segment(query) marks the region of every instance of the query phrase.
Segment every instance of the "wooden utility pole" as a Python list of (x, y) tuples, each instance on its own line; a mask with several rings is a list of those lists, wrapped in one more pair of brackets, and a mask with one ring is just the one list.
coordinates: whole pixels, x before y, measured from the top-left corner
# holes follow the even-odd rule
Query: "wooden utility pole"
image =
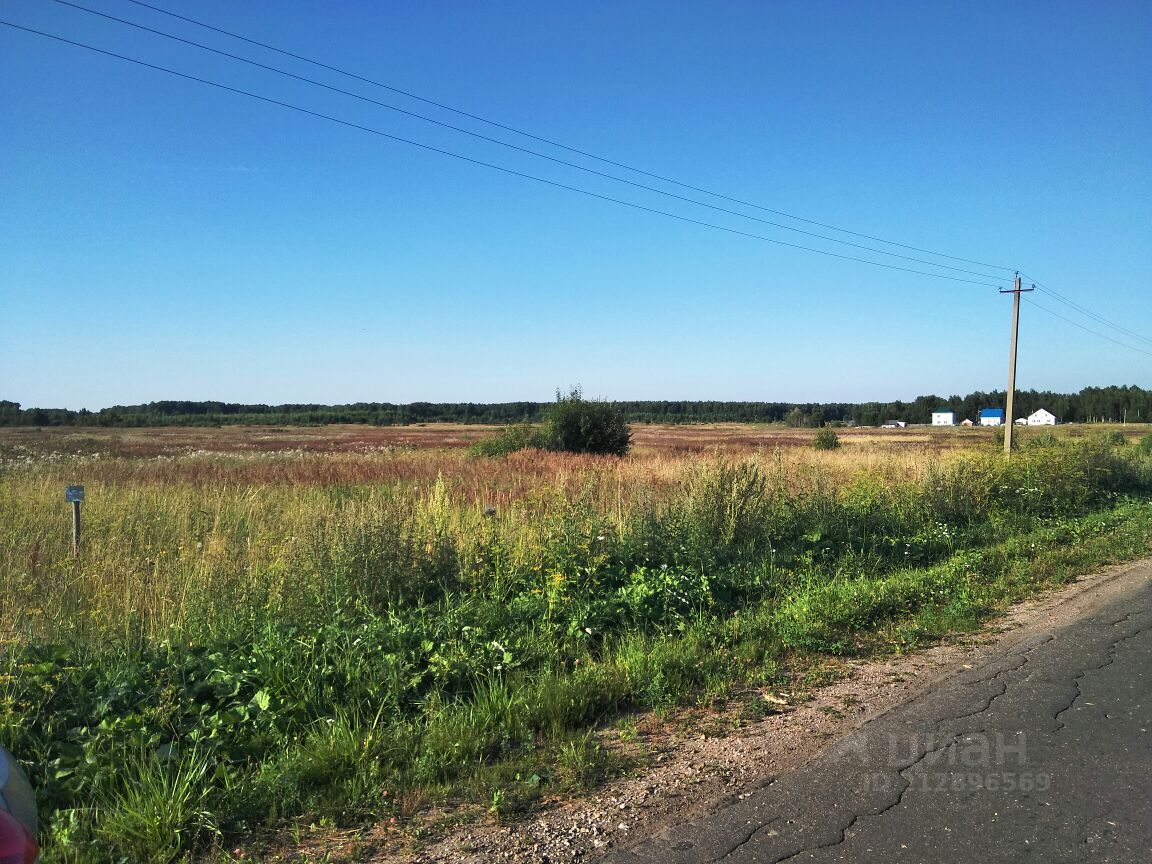
[(1000, 293), (1005, 294), (1010, 293), (1014, 295), (1010, 353), (1009, 378), (1006, 397), (1004, 446), (1006, 455), (1011, 455), (1014, 427), (1013, 409), (1014, 404), (1017, 346), (1020, 300), (1021, 292), (1035, 291), (1035, 285), (1028, 289), (1022, 289), (1020, 276), (1018, 271), (1015, 276), (1014, 288), (1010, 290), (1001, 289)]

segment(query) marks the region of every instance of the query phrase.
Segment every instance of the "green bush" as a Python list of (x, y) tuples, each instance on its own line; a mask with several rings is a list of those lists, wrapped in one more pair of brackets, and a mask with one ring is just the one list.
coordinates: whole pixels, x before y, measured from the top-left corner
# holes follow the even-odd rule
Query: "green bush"
[(829, 428), (822, 428), (816, 434), (813, 439), (813, 448), (819, 450), (833, 450), (839, 448), (841, 444), (840, 440), (835, 431)]
[(527, 448), (536, 448), (567, 452), (623, 456), (628, 452), (631, 441), (630, 429), (621, 412), (604, 400), (585, 400), (577, 386), (566, 397), (557, 390), (557, 401), (546, 412), (542, 428), (524, 424), (507, 427), (494, 437), (481, 440), (470, 446), (469, 451), (472, 456), (498, 457)]
[(546, 435), (551, 449), (568, 452), (623, 456), (628, 452), (631, 441), (631, 433), (628, 425), (620, 411), (605, 401), (584, 399), (578, 386), (565, 397), (557, 390), (557, 402), (548, 409), (545, 421)]
[(1138, 443), (1138, 449), (1141, 454), (1152, 454), (1152, 433), (1147, 433), (1141, 437)]
[(469, 448), (470, 455), (480, 457), (497, 457), (528, 448), (549, 449), (546, 431), (526, 423), (506, 427), (493, 437), (482, 439), (472, 444)]

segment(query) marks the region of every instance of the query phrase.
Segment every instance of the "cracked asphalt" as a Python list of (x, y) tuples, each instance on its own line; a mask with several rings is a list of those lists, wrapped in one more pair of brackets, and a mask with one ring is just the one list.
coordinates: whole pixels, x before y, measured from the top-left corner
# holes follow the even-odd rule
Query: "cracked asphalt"
[(608, 864), (687, 864), (761, 862), (890, 862), (969, 861), (1148, 862), (1152, 856), (1152, 568), (1147, 563), (1121, 592), (1113, 592), (1073, 624), (1017, 642), (978, 667), (959, 671), (906, 703), (868, 721), (803, 768), (777, 778), (750, 795), (700, 820), (682, 823), (604, 858)]

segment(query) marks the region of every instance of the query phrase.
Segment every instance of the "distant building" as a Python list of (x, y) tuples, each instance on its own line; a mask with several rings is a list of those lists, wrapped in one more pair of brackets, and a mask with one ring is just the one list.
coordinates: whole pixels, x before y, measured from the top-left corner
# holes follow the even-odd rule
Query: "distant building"
[(1030, 426), (1056, 425), (1058, 421), (1055, 415), (1045, 409), (1041, 408), (1026, 418), (1026, 424)]
[(904, 428), (908, 425), (906, 421), (898, 420), (892, 420), (882, 424), (881, 428), (893, 429), (898, 428)]
[(960, 425), (964, 427), (971, 427), (975, 425), (971, 419), (966, 418), (961, 421)]
[(1014, 420), (1014, 424), (1018, 426), (1024, 426), (1028, 425), (1028, 419), (1021, 417)]
[(950, 408), (942, 407), (933, 411), (931, 417), (931, 422), (933, 426), (951, 426), (955, 425), (955, 414)]
[(984, 408), (979, 410), (979, 425), (984, 426), (999, 426), (1003, 425), (1005, 416), (1003, 408)]

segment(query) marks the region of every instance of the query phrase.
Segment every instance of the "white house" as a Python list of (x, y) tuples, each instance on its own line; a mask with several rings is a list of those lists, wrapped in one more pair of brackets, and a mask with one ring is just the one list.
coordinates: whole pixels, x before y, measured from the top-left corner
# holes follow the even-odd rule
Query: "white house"
[(943, 407), (932, 411), (931, 420), (933, 426), (951, 426), (955, 425), (955, 413), (949, 408)]
[(1041, 408), (1029, 416), (1026, 421), (1028, 426), (1056, 425), (1057, 419), (1053, 414), (1045, 409)]
[(979, 410), (979, 425), (984, 426), (999, 426), (1003, 424), (1005, 416), (1003, 408), (984, 408)]

